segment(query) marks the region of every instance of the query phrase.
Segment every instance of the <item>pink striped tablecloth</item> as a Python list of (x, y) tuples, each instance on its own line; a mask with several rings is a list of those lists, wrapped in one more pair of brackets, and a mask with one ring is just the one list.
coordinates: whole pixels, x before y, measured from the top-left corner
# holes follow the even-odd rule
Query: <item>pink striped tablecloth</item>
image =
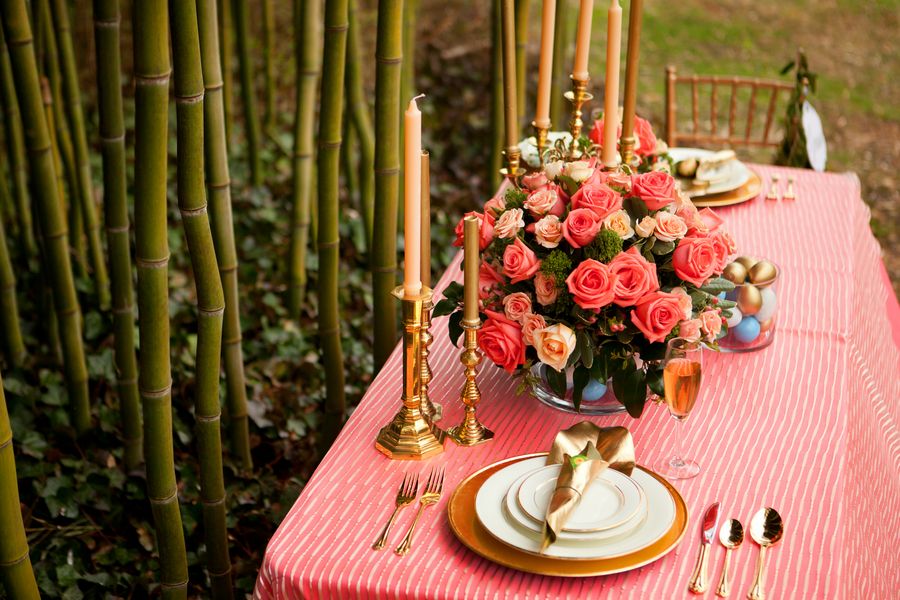
[[(891, 335), (900, 325), (890, 320), (888, 307), (897, 302), (881, 275), (880, 248), (869, 231), (869, 218), (856, 177), (755, 166), (766, 182), (773, 172), (796, 177), (797, 201), (774, 203), (759, 199), (720, 211), (743, 253), (771, 258), (783, 267), (779, 323), (775, 341), (767, 350), (742, 355), (707, 353), (702, 394), (686, 426), (685, 448), (703, 467), (699, 477), (675, 484), (687, 502), (690, 514), (688, 535), (672, 553), (641, 569), (613, 576), (573, 579), (535, 576), (501, 567), (475, 555), (453, 537), (444, 511), (448, 495), (465, 476), (498, 459), (548, 449), (555, 433), (583, 418), (546, 407), (528, 396), (515, 397), (513, 380), (492, 365), (483, 366), (480, 381), (483, 397), (478, 414), (497, 434), (494, 442), (469, 449), (447, 443), (445, 453), (426, 463), (390, 461), (373, 449), (374, 436), (398, 409), (401, 378), (399, 347), (383, 369), (269, 544), (254, 595), (258, 598), (643, 598), (692, 598), (686, 588), (697, 553), (699, 515), (709, 502), (720, 500), (724, 517), (738, 517), (746, 527), (752, 514), (764, 504), (778, 508), (787, 526), (784, 541), (769, 554), (767, 586), (770, 598), (897, 598), (900, 593), (900, 430), (900, 352)], [(405, 557), (369, 549), (391, 511), (395, 491), (405, 472), (425, 473), (436, 464), (446, 467), (446, 494), (436, 509), (425, 513), (413, 551)], [(434, 323), (432, 398), (444, 405), (443, 427), (458, 423), (463, 412), (458, 396), (463, 378), (456, 349), (449, 342), (442, 318)], [(651, 466), (670, 454), (675, 424), (664, 409), (650, 405), (640, 421), (624, 415), (593, 420), (601, 425), (626, 425), (634, 435), (639, 463)], [(758, 550), (748, 539), (735, 555), (734, 597), (746, 596)], [(395, 548), (414, 513), (408, 509), (399, 519), (390, 542)], [(718, 578), (725, 553), (718, 545), (712, 550), (711, 573)], [(460, 276), (458, 257), (437, 288)]]

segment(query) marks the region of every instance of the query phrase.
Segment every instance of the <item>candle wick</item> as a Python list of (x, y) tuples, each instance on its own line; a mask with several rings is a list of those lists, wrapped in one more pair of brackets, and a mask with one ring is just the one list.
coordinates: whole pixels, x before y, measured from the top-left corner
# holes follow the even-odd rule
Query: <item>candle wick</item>
[(426, 94), (422, 93), (418, 95), (413, 97), (410, 102), (414, 102), (419, 99), (426, 97)]

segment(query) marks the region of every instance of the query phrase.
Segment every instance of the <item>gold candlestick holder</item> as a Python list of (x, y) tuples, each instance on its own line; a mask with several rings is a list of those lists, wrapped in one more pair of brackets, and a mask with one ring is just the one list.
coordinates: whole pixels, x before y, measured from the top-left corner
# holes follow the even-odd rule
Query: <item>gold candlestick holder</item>
[(532, 126), (535, 132), (536, 145), (538, 154), (540, 167), (543, 167), (544, 163), (544, 150), (546, 149), (549, 130), (550, 128), (550, 123), (544, 127), (539, 126), (536, 121), (532, 121)]
[(493, 438), (494, 433), (478, 421), (476, 414), (476, 407), (482, 397), (476, 381), (477, 369), (482, 360), (482, 356), (477, 347), (477, 339), (478, 331), (481, 327), (480, 319), (469, 321), (464, 319), (461, 324), (464, 330), (464, 347), (460, 359), (465, 368), (465, 374), (466, 380), (461, 393), (461, 399), (465, 406), (465, 414), (463, 422), (447, 431), (447, 435), (456, 443), (463, 446), (472, 446), (489, 441)]
[(432, 290), (424, 286), (418, 295), (412, 296), (405, 294), (403, 286), (398, 286), (392, 294), (401, 300), (404, 326), (403, 340), (404, 348), (402, 407), (389, 424), (380, 430), (375, 443), (377, 449), (392, 459), (403, 460), (423, 460), (443, 452), (443, 444), (446, 434), (431, 421), (422, 411), (421, 383), (422, 369), (422, 352), (421, 345), (424, 320), (424, 306), (432, 300)]
[(507, 147), (503, 152), (506, 162), (506, 167), (500, 169), (500, 173), (505, 177), (509, 179), (512, 184), (516, 186), (518, 178), (525, 174), (525, 169), (520, 166), (521, 158), (521, 152), (518, 146), (513, 145)]
[(421, 369), (420, 377), (421, 401), (421, 410), (425, 417), (426, 417), (434, 423), (440, 420), (443, 415), (443, 410), (440, 404), (432, 402), (428, 392), (428, 388), (433, 375), (428, 359), (430, 346), (433, 341), (433, 336), (430, 332), (431, 320), (431, 314), (433, 307), (433, 302), (430, 297), (429, 300), (423, 303), (423, 324), (421, 332), (421, 359), (420, 363)]
[(589, 78), (587, 77), (580, 79), (570, 76), (573, 84), (573, 90), (565, 93), (565, 98), (571, 102), (573, 106), (573, 111), (570, 123), (570, 130), (572, 137), (572, 141), (570, 147), (570, 152), (574, 158), (578, 139), (580, 138), (584, 123), (582, 119), (582, 108), (584, 103), (593, 99), (593, 95), (587, 92)]
[(630, 136), (623, 136), (620, 141), (620, 152), (622, 164), (632, 167), (634, 166), (634, 161), (636, 157), (634, 151), (636, 144), (636, 138), (632, 135)]

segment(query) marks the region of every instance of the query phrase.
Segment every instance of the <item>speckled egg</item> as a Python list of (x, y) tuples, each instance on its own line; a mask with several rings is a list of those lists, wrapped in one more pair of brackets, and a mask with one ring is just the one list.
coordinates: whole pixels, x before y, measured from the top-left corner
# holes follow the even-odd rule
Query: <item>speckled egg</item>
[(741, 343), (750, 343), (757, 339), (761, 332), (760, 322), (755, 318), (750, 316), (743, 319), (731, 332), (734, 337), (734, 339)]
[(752, 285), (747, 284), (742, 286), (738, 292), (736, 302), (743, 315), (748, 316), (757, 314), (762, 306), (762, 297), (758, 288)]

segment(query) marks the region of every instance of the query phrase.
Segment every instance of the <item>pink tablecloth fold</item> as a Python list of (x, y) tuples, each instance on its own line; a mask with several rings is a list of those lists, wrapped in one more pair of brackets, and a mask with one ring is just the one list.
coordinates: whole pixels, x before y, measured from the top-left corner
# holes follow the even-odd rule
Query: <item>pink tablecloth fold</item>
[[(269, 544), (256, 589), (256, 598), (627, 598), (690, 598), (686, 588), (697, 550), (697, 519), (708, 502), (721, 501), (724, 517), (739, 517), (744, 523), (763, 504), (778, 508), (787, 524), (784, 541), (769, 555), (768, 588), (771, 598), (888, 598), (900, 588), (895, 532), (900, 531), (900, 357), (886, 308), (891, 290), (882, 283), (879, 249), (868, 228), (868, 214), (855, 177), (792, 170), (799, 199), (792, 203), (769, 203), (761, 199), (720, 211), (744, 253), (768, 257), (782, 266), (779, 327), (774, 344), (764, 351), (744, 355), (708, 354), (700, 400), (686, 426), (686, 446), (703, 467), (699, 477), (676, 484), (690, 508), (689, 535), (672, 554), (639, 570), (607, 577), (574, 579), (535, 576), (513, 571), (479, 558), (454, 539), (444, 512), (447, 497), (421, 522), (414, 550), (406, 558), (369, 549), (390, 511), (393, 496), (404, 472), (425, 472), (433, 465), (445, 465), (448, 491), (471, 472), (498, 459), (548, 448), (556, 432), (582, 419), (544, 406), (528, 396), (515, 397), (513, 383), (503, 371), (484, 365), (480, 381), (484, 399), (478, 413), (498, 434), (492, 443), (467, 450), (448, 444), (447, 452), (426, 464), (390, 462), (373, 448), (374, 436), (397, 409), (401, 375), (398, 350), (386, 365)], [(435, 323), (433, 398), (445, 406), (445, 426), (461, 420), (458, 395), (462, 380), (457, 350), (449, 343), (443, 319)], [(594, 421), (628, 426), (634, 434), (638, 463), (652, 466), (669, 454), (674, 424), (664, 410), (651, 405), (639, 422), (623, 415)], [(735, 555), (734, 595), (744, 597), (752, 579), (756, 548), (749, 540)], [(413, 513), (401, 516), (391, 542), (396, 546)], [(718, 576), (724, 551), (717, 546), (712, 552), (712, 572)], [(457, 258), (437, 288), (459, 275)], [(785, 181), (786, 169), (755, 167), (766, 179), (776, 170)]]

